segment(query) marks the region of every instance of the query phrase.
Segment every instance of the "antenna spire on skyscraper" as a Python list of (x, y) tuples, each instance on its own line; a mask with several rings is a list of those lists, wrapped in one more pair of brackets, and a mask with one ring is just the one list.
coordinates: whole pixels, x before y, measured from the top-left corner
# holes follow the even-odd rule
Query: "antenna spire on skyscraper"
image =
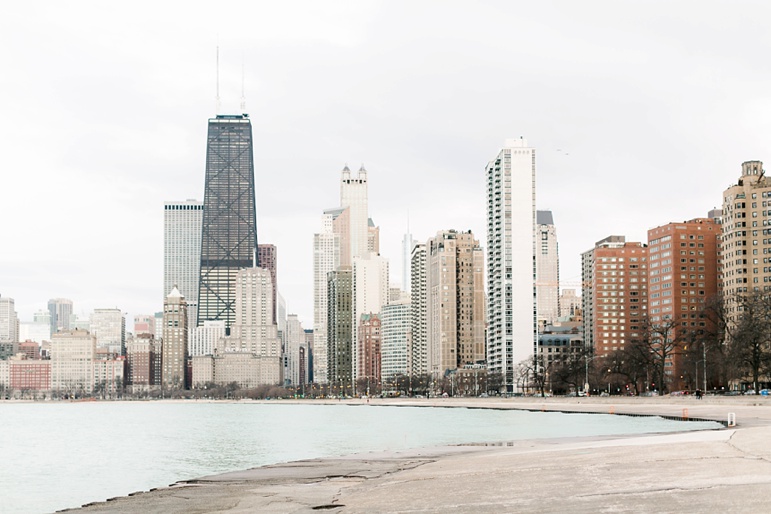
[(240, 105), (241, 109), (241, 113), (246, 113), (246, 108), (245, 89), (244, 84), (245, 78), (244, 55), (242, 51), (242, 80), (241, 103)]
[(216, 113), (220, 113), (221, 107), (220, 95), (219, 90), (219, 44), (217, 44), (216, 51)]

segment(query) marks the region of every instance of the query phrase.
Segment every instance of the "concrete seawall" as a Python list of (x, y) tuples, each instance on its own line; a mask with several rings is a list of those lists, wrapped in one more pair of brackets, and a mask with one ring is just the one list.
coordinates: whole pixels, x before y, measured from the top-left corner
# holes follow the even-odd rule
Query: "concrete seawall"
[[(659, 416), (727, 422), (729, 413), (736, 415), (737, 427), (719, 430), (635, 436), (552, 439), (504, 442), (499, 445), (439, 447), (393, 453), (370, 453), (337, 458), (319, 459), (269, 466), (177, 483), (169, 487), (83, 507), (81, 512), (476, 512), (715, 512), (722, 511), (771, 512), (771, 400), (763, 397), (708, 397), (700, 401), (690, 397), (610, 398), (425, 399), (370, 400), (369, 405), (385, 405), (508, 409)], [(350, 405), (368, 405), (367, 400), (343, 400)]]

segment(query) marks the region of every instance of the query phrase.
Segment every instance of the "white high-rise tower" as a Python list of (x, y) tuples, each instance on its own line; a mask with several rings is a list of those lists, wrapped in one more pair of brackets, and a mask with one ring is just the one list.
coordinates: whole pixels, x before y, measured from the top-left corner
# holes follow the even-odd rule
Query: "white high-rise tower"
[(202, 220), (203, 220), (203, 203), (195, 200), (187, 200), (182, 202), (165, 202), (164, 207), (164, 283), (163, 296), (168, 295), (176, 285), (180, 294), (185, 297), (187, 302), (188, 320), (189, 328), (197, 327), (197, 307), (200, 273)]
[(367, 173), (363, 165), (354, 178), (347, 166), (342, 170), (341, 180), (340, 207), (349, 209), (349, 222), (350, 252), (351, 260), (355, 257), (365, 257), (369, 252), (368, 247), (369, 221), (368, 210)]
[(527, 141), (521, 138), (506, 141), (505, 146), (486, 168), (488, 187), (488, 322), (487, 349), (488, 369), (492, 372), (502, 373), (508, 391), (513, 391), (517, 385), (516, 368), (521, 361), (533, 358), (537, 339), (536, 298), (535, 278), (536, 272), (535, 247), (535, 226), (536, 220), (535, 197), (535, 149), (527, 146)]
[(0, 297), (0, 342), (18, 342), (19, 338), (19, 323), (17, 314), (15, 310), (15, 303), (12, 298), (4, 297)]
[(328, 296), (328, 273), (334, 271), (340, 266), (341, 254), (341, 236), (335, 232), (335, 221), (341, 211), (340, 209), (331, 209), (324, 212), (322, 219), (322, 229), (320, 233), (314, 234), (313, 248), (314, 290), (313, 360), (314, 381), (318, 383), (327, 383), (328, 358), (327, 354), (328, 336), (327, 332)]

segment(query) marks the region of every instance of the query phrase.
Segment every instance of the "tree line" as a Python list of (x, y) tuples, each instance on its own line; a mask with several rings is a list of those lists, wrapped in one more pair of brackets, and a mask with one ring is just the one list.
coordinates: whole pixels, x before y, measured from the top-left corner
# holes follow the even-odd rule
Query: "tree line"
[(675, 312), (674, 316), (662, 316), (657, 319), (647, 318), (638, 328), (636, 337), (631, 337), (618, 349), (601, 355), (594, 349), (580, 345), (551, 359), (541, 353), (519, 364), (518, 375), (521, 386), (537, 394), (566, 394), (582, 391), (587, 383), (594, 394), (605, 391), (611, 394), (642, 394), (648, 392), (666, 393), (679, 389), (716, 391), (749, 390), (757, 392), (771, 383), (771, 291), (752, 291), (730, 295), (718, 295), (703, 303), (700, 310)]

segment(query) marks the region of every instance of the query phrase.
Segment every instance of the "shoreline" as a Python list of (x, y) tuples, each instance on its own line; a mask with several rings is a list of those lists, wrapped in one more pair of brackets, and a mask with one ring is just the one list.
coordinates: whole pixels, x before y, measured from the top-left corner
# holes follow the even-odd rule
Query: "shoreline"
[(736, 414), (737, 427), (663, 434), (537, 439), (481, 445), (470, 443), (458, 446), (426, 448), (396, 452), (381, 452), (289, 462), (178, 482), (170, 486), (90, 504), (74, 510), (81, 512), (314, 512), (320, 510), (335, 512), (558, 512), (704, 512), (741, 507), (757, 511), (771, 511), (771, 446), (766, 443), (771, 437), (771, 402), (761, 398), (713, 398), (704, 400), (667, 398), (607, 398), (424, 399), (320, 400), (285, 400), (251, 401), (247, 403), (380, 405), (413, 407), (482, 408), (668, 417), (681, 420), (685, 408), (689, 417), (725, 423), (729, 412)]

